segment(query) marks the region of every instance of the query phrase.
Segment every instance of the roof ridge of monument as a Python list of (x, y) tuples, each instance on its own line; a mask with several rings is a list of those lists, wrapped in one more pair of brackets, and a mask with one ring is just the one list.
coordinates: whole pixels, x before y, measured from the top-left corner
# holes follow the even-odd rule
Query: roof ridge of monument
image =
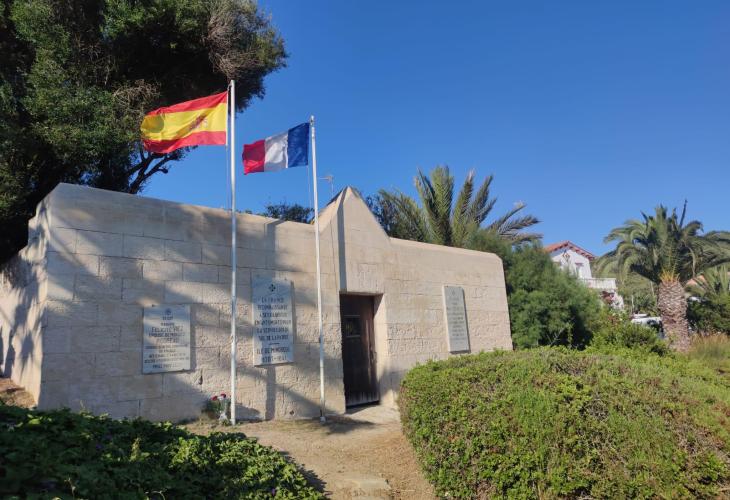
[[(60, 182), (56, 185), (44, 199), (49, 198), (55, 191), (62, 191), (67, 189), (103, 192), (105, 196), (118, 196), (126, 198), (130, 197), (147, 202), (157, 203), (180, 207), (189, 207), (228, 216), (230, 215), (230, 209), (213, 207), (204, 205), (200, 205), (136, 194), (122, 192), (78, 184)], [(246, 218), (251, 217), (279, 223), (285, 223), (300, 224), (308, 227), (311, 224), (301, 222), (284, 220), (257, 214), (244, 212), (237, 210), (237, 216)]]
[(439, 250), (443, 250), (464, 255), (484, 255), (493, 256), (498, 259), (502, 260), (496, 253), (450, 246), (404, 239), (392, 237), (389, 237), (392, 242), (408, 246), (422, 246), (438, 248)]

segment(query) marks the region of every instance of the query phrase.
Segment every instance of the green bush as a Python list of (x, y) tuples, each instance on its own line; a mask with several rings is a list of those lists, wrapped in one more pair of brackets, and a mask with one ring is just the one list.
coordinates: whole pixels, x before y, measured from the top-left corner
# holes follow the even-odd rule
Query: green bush
[(591, 340), (591, 326), (602, 307), (598, 292), (589, 289), (575, 277), (560, 269), (540, 246), (532, 244), (512, 245), (490, 233), (480, 232), (470, 242), (469, 248), (497, 254), (503, 261), (513, 343), (516, 348), (529, 348), (548, 345), (557, 346), (585, 347)]
[(252, 499), (275, 498), (283, 499), (324, 498), (309, 485), (297, 468), (273, 449), (260, 445), (241, 434), (214, 433), (208, 436), (195, 435), (171, 424), (158, 424), (141, 420), (121, 421), (63, 410), (40, 412), (0, 404), (0, 496), (13, 498), (28, 497), (53, 498), (173, 498), (177, 499), (210, 498)]
[(697, 331), (712, 334), (716, 334), (720, 333), (730, 335), (730, 294), (723, 294), (697, 300), (692, 300), (688, 301), (687, 317), (691, 325)]
[(575, 277), (559, 269), (544, 250), (538, 247), (526, 246), (515, 250), (502, 256), (504, 262), (513, 342), (516, 348), (528, 348), (543, 345), (564, 345), (583, 348), (590, 340), (591, 334), (590, 326), (600, 310), (600, 301), (596, 292), (579, 283)]
[(727, 493), (730, 482), (730, 387), (710, 370), (671, 355), (662, 357), (626, 348), (627, 356), (561, 348), (545, 348), (523, 351), (487, 353), (460, 357), (419, 366), (408, 373), (402, 385), (399, 401), (404, 429), (429, 479), (440, 496), (460, 498), (715, 498)]
[(606, 351), (617, 348), (637, 349), (641, 351), (663, 355), (667, 354), (669, 350), (667, 343), (659, 338), (657, 330), (643, 325), (631, 323), (629, 319), (625, 314), (605, 308), (600, 314), (598, 319), (592, 325), (593, 334), (590, 346), (595, 349)]

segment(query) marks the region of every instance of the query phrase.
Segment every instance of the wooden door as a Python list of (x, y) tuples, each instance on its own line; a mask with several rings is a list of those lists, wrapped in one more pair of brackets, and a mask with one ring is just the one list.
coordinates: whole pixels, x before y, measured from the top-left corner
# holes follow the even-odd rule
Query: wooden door
[(342, 352), (346, 405), (350, 406), (374, 402), (379, 400), (375, 363), (375, 355), (373, 329), (373, 321), (374, 311), (373, 296), (340, 295), (342, 342)]

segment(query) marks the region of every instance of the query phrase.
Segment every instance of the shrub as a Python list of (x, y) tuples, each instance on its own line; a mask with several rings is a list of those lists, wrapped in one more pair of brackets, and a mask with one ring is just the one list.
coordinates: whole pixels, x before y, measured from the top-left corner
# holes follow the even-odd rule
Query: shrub
[(632, 323), (626, 315), (606, 308), (602, 310), (598, 318), (592, 326), (593, 334), (590, 347), (605, 351), (617, 348), (637, 349), (643, 351), (660, 355), (666, 355), (669, 351), (668, 344), (659, 338), (657, 330), (643, 325)]
[(544, 345), (562, 345), (583, 348), (590, 342), (592, 324), (599, 312), (601, 304), (598, 294), (581, 283), (575, 277), (560, 269), (540, 246), (531, 244), (513, 246), (490, 233), (481, 231), (470, 242), (470, 248), (496, 254), (503, 260), (513, 343), (516, 348), (529, 348)]
[(208, 436), (195, 435), (169, 423), (159, 424), (141, 420), (121, 421), (63, 410), (38, 412), (0, 404), (0, 496), (84, 498), (278, 498), (282, 499), (323, 498), (306, 480), (293, 464), (287, 461), (273, 449), (260, 445), (241, 434), (214, 433)]
[(661, 357), (643, 352), (635, 357), (560, 348), (545, 348), (523, 351), (487, 353), (453, 358), (416, 367), (404, 379), (399, 400), (404, 430), (438, 495), (459, 498), (588, 498), (720, 497), (730, 484), (730, 387), (710, 372), (671, 356)]
[(545, 252), (539, 247), (528, 246), (517, 249), (503, 257), (504, 262), (513, 342), (516, 348), (527, 348), (542, 345), (564, 345), (583, 348), (590, 340), (591, 335), (590, 326), (600, 310), (600, 302), (597, 294), (582, 284), (574, 277), (559, 269)]
[(730, 294), (723, 294), (697, 300), (692, 300), (688, 301), (687, 317), (693, 328), (697, 331), (710, 334), (716, 334), (720, 333), (730, 335)]

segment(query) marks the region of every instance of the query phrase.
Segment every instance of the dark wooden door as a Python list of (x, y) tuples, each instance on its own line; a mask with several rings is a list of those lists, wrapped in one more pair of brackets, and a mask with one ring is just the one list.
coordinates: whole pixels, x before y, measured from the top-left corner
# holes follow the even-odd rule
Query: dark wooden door
[(373, 338), (373, 296), (340, 295), (340, 302), (342, 338), (342, 349), (346, 405), (351, 406), (379, 401), (375, 364), (375, 352)]

